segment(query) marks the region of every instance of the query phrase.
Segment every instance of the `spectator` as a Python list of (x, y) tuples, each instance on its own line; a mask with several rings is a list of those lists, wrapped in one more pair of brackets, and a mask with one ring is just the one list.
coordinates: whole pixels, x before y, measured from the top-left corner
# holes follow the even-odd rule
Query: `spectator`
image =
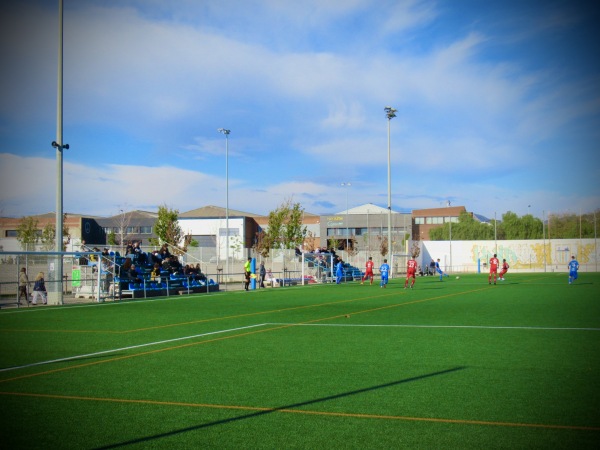
[(134, 264), (132, 264), (128, 272), (129, 277), (132, 282), (137, 283), (141, 283), (142, 281), (140, 272), (138, 270)]
[(150, 276), (151, 281), (153, 281), (159, 283), (161, 282), (161, 268), (159, 264), (158, 263), (154, 263)]
[(39, 296), (42, 300), (43, 304), (46, 305), (47, 303), (47, 293), (44, 280), (44, 272), (39, 272), (35, 279), (34, 286), (33, 290), (32, 305), (36, 305)]
[(131, 258), (126, 258), (125, 261), (121, 267), (119, 272), (121, 277), (127, 277), (132, 264), (132, 262)]
[(429, 265), (429, 268), (428, 275), (434, 275), (436, 270), (436, 265), (434, 259), (432, 259)]
[(259, 287), (261, 288), (265, 288), (264, 281), (265, 281), (266, 273), (267, 273), (264, 264), (264, 262), (261, 262), (259, 268)]
[(163, 260), (166, 258), (171, 256), (170, 252), (169, 251), (168, 246), (167, 244), (163, 244), (163, 245), (161, 248), (160, 252), (159, 252)]
[(24, 266), (20, 271), (19, 280), (18, 303), (20, 303), (21, 296), (24, 296), (26, 301), (27, 305), (29, 305), (29, 301), (28, 290), (30, 283), (26, 272), (26, 268)]

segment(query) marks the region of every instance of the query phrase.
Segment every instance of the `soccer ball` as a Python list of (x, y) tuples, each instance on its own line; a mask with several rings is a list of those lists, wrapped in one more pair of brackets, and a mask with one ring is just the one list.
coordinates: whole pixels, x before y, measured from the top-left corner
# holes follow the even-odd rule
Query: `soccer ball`
[(457, 276), (456, 275), (456, 279), (459, 279), (461, 277)]

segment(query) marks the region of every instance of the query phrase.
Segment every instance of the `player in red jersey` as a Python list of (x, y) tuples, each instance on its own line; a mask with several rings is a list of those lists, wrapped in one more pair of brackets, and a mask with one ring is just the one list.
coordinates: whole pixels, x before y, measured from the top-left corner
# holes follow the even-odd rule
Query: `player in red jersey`
[(411, 277), (412, 277), (412, 281), (410, 287), (412, 289), (415, 283), (416, 279), (416, 273), (418, 265), (413, 255), (407, 262), (407, 273), (405, 282), (404, 286), (405, 290), (408, 286), (408, 282)]
[(364, 284), (365, 279), (370, 279), (370, 284), (372, 285), (373, 284), (373, 280), (374, 274), (373, 275), (374, 262), (372, 261), (372, 257), (369, 257), (368, 261), (366, 263), (366, 268), (364, 276), (363, 276), (361, 281), (361, 285)]
[(499, 278), (501, 281), (505, 281), (504, 276), (507, 272), (509, 268), (509, 266), (505, 259), (503, 259), (503, 262), (501, 270), (499, 274)]
[(492, 258), (490, 258), (489, 262), (490, 268), (490, 272), (488, 278), (488, 283), (491, 284), (492, 275), (493, 275), (494, 281), (494, 285), (496, 284), (497, 278), (497, 274), (499, 263), (499, 261), (496, 254), (494, 254)]

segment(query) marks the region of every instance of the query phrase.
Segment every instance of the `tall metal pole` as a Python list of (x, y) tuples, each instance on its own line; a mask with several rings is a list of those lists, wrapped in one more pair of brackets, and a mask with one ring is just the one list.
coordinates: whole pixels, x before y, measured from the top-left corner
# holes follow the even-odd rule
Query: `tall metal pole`
[(546, 252), (545, 225), (545, 210), (543, 210), (542, 213), (543, 234), (543, 249), (544, 267), (544, 271), (546, 271)]
[(597, 243), (596, 224), (596, 212), (594, 212), (594, 243), (595, 265), (595, 270), (597, 273), (598, 269), (598, 258)]
[(349, 237), (348, 210), (348, 189), (351, 184), (350, 182), (342, 182), (341, 185), (342, 186), (346, 188), (346, 252), (348, 252), (349, 248)]
[(494, 214), (494, 229), (495, 247), (495, 251), (496, 255), (498, 253), (497, 246), (497, 224), (496, 211)]
[[(63, 147), (63, 0), (59, 0), (59, 9), (58, 13), (59, 17), (58, 50), (57, 91), (57, 118), (56, 141), (51, 144), (56, 148), (57, 170), (56, 214), (56, 223), (55, 238), (56, 236), (55, 248), (57, 252), (63, 252)], [(63, 258), (59, 256), (55, 264), (56, 282), (56, 304), (63, 304), (63, 291), (62, 287), (63, 273)], [(64, 148), (68, 148), (67, 144)]]
[(449, 247), (450, 267), (450, 271), (452, 271), (452, 217), (449, 217), (449, 241), (450, 245)]
[(228, 181), (228, 137), (230, 133), (230, 130), (222, 128), (218, 129), (218, 131), (225, 135), (226, 141), (226, 250), (225, 254), (226, 258), (226, 281), (229, 274), (229, 220), (229, 204)]
[(388, 120), (388, 185), (388, 234), (388, 258), (391, 265), (392, 247), (392, 233), (391, 229), (392, 225), (391, 216), (391, 162), (390, 127), (391, 119), (395, 117), (397, 110), (387, 105), (384, 109), (386, 116)]

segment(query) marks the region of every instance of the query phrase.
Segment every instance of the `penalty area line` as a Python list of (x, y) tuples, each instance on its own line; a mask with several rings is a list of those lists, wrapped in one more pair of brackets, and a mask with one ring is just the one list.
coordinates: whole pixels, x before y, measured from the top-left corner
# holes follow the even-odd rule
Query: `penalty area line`
[(61, 358), (46, 361), (42, 361), (24, 365), (5, 368), (0, 368), (0, 372), (4, 372), (27, 368), (43, 365), (86, 358), (123, 351), (135, 349), (144, 347), (157, 345), (202, 337), (219, 334), (243, 330), (258, 327), (267, 326), (268, 324), (264, 323), (262, 324), (256, 324), (243, 327), (221, 330), (188, 336), (153, 342), (97, 352), (92, 353)]

